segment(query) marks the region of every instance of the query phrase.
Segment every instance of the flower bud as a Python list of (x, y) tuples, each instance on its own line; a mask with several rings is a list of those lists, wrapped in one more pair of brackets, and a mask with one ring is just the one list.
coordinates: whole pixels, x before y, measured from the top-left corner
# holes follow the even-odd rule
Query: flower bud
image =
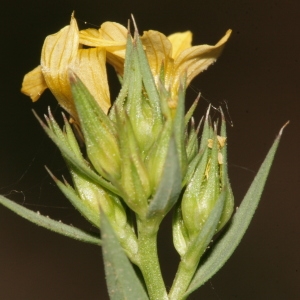
[(88, 156), (96, 170), (105, 178), (109, 180), (112, 179), (120, 179), (120, 155), (116, 130), (106, 114), (104, 113), (88, 90), (79, 78), (74, 73), (70, 71), (69, 74), (72, 92), (80, 122), (81, 128), (83, 132)]
[(124, 199), (127, 204), (132, 210), (140, 215), (145, 215), (147, 211), (149, 197), (151, 194), (151, 190), (150, 183), (146, 167), (142, 157), (142, 153), (138, 144), (129, 118), (125, 111), (123, 115), (117, 114), (117, 126), (119, 135), (119, 139), (121, 158), (121, 177), (119, 181), (120, 187), (124, 193)]
[(222, 136), (217, 136), (216, 128), (212, 128), (207, 117), (205, 123), (199, 148), (202, 154), (194, 173), (188, 182), (182, 200), (181, 207), (178, 208), (174, 218), (173, 232), (174, 242), (177, 251), (182, 255), (188, 251), (188, 246), (191, 242), (195, 241), (201, 232), (213, 209), (222, 192), (224, 193), (224, 202), (222, 212), (216, 227), (213, 229), (216, 233), (224, 226), (231, 216), (233, 208), (233, 196), (229, 182), (227, 171), (226, 140), (225, 135), (226, 135), (225, 122), (226, 121), (222, 120), (221, 131)]
[[(128, 222), (126, 211), (119, 197), (95, 182), (90, 178), (79, 168), (65, 157), (73, 181), (74, 189), (66, 182), (64, 184), (57, 179), (49, 172), (52, 177), (65, 195), (84, 217), (94, 225), (99, 228), (100, 224), (100, 207), (110, 221), (124, 249), (134, 262), (134, 258), (137, 252), (137, 240), (133, 229)], [(66, 118), (64, 116), (65, 126), (63, 133), (55, 121), (50, 111), (49, 112), (49, 117), (46, 118), (48, 124), (52, 131), (67, 147), (73, 154), (78, 165), (83, 164), (90, 169), (90, 168), (87, 162), (83, 157), (70, 125)]]

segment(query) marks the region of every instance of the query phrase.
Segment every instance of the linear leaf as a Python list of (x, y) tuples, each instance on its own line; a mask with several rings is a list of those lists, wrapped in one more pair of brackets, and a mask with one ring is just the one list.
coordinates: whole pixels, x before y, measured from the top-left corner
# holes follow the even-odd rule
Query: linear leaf
[(201, 286), (219, 270), (229, 258), (235, 250), (245, 233), (250, 223), (258, 204), (268, 175), (279, 143), (282, 132), (282, 129), (275, 140), (266, 157), (253, 181), (244, 198), (239, 208), (233, 217), (229, 227), (223, 237), (217, 244), (213, 246), (212, 252), (204, 263), (200, 265), (185, 295), (185, 298), (187, 296)]
[(62, 223), (49, 218), (38, 213), (30, 210), (4, 197), (0, 195), (0, 203), (20, 216), (38, 225), (48, 229), (55, 232), (77, 240), (98, 245), (101, 245), (101, 240), (75, 227), (68, 225)]
[(107, 284), (109, 295), (111, 300), (145, 300), (149, 299), (131, 264), (126, 256), (124, 251), (120, 245), (118, 240), (107, 218), (103, 212), (101, 212), (101, 227), (103, 255), (105, 270)]

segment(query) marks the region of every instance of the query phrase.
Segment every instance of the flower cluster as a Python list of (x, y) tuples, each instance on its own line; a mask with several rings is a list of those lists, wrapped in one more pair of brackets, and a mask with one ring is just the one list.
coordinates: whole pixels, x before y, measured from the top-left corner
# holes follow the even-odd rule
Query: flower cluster
[[(203, 71), (217, 59), (230, 35), (230, 29), (216, 45), (191, 46), (192, 36), (190, 31), (167, 36), (155, 30), (145, 31), (140, 38), (136, 29), (133, 37), (120, 23), (104, 22), (99, 29), (90, 29), (79, 31), (76, 20), (72, 15), (70, 25), (47, 37), (43, 46), (40, 65), (24, 76), (22, 92), (37, 101), (45, 89), (49, 88), (59, 103), (70, 115), (83, 135), (87, 156), (83, 155), (67, 118), (62, 131), (49, 111), (46, 125), (40, 120), (47, 133), (59, 147), (71, 173), (74, 187), (53, 177), (62, 191), (79, 211), (95, 226), (100, 227), (100, 208), (108, 218), (123, 248), (131, 261), (141, 269), (150, 295), (155, 299), (165, 299), (164, 287), (153, 285), (153, 280), (161, 277), (156, 250), (156, 235), (162, 219), (175, 206), (173, 229), (174, 244), (182, 260), (191, 271), (188, 277), (192, 278), (201, 257), (215, 233), (223, 227), (230, 218), (233, 208), (233, 198), (227, 173), (226, 132), (223, 117), (220, 125), (211, 121), (208, 113), (204, 121), (202, 136), (199, 143), (198, 138), (200, 125), (196, 128), (192, 116), (198, 101), (185, 113), (185, 90), (194, 77)], [(106, 69), (106, 62), (114, 67), (120, 79), (122, 87), (117, 99), (111, 104)], [(149, 256), (153, 255), (152, 260), (153, 267), (149, 268)]]
[[(65, 27), (55, 34), (48, 36), (45, 41), (43, 46), (40, 65), (25, 75), (21, 91), (31, 97), (32, 101), (37, 101), (45, 89), (49, 88), (63, 108), (73, 117), (77, 115), (68, 77), (68, 70), (72, 69), (80, 78), (93, 96), (103, 111), (107, 113), (111, 105), (105, 63), (110, 63), (119, 75), (124, 76), (124, 64), (128, 34), (128, 30), (120, 24), (113, 22), (104, 22), (99, 29), (88, 29), (79, 31), (76, 20), (72, 14), (70, 25)], [(231, 30), (227, 31), (224, 37), (214, 46), (206, 45), (192, 46), (192, 33), (188, 31), (180, 33), (175, 33), (167, 37), (158, 31), (150, 30), (145, 32), (140, 39), (143, 45), (152, 74), (157, 86), (161, 81), (170, 93), (171, 101), (176, 101), (181, 78), (186, 77), (186, 86), (201, 72), (207, 69), (220, 55), (226, 42), (230, 36)]]

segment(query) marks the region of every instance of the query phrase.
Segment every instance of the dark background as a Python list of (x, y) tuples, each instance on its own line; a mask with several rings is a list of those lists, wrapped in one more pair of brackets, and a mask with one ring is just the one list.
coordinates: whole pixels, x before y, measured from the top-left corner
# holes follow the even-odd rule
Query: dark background
[[(166, 34), (189, 29), (194, 33), (194, 44), (215, 44), (229, 27), (233, 29), (233, 34), (218, 62), (192, 82), (192, 86), (188, 91), (188, 101), (192, 102), (198, 91), (215, 106), (227, 99), (234, 127), (228, 128), (229, 170), (237, 206), (239, 204), (280, 128), (288, 120), (292, 121), (285, 131), (260, 204), (251, 225), (239, 247), (220, 272), (202, 287), (191, 299), (296, 299), (300, 297), (299, 194), (299, 130), (300, 108), (299, 57), (300, 1), (231, 0), (181, 1), (98, 1), (94, 0), (76, 1), (44, 1), (3, 1), (0, 11), (1, 33), (1, 62), (0, 159), (0, 193), (34, 210), (86, 229), (91, 229), (68, 203), (54, 185), (44, 169), (45, 164), (58, 176), (65, 174), (66, 170), (58, 152), (45, 135), (31, 113), (33, 107), (41, 116), (50, 104), (59, 119), (60, 109), (49, 91), (35, 104), (19, 92), (23, 75), (39, 64), (40, 53), (44, 38), (69, 24), (71, 12), (75, 10), (80, 28), (86, 28), (85, 21), (97, 26), (107, 20), (127, 24), (130, 13), (134, 14), (140, 30), (156, 29)], [(72, 240), (38, 227), (21, 218), (0, 206), (0, 299), (16, 300), (55, 299), (108, 299), (104, 279), (101, 252), (99, 248)], [(171, 247), (170, 229), (166, 226), (160, 238), (161, 256), (166, 283), (170, 286), (177, 264), (177, 256)], [(197, 111), (198, 119), (204, 112), (207, 104), (203, 99)], [(118, 87), (114, 86), (110, 93), (115, 97)]]

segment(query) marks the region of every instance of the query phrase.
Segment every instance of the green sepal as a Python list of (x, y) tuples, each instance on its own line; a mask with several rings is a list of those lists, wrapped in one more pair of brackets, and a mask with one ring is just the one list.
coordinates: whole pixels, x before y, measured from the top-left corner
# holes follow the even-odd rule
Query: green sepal
[(139, 64), (141, 72), (143, 78), (143, 82), (150, 102), (153, 109), (154, 123), (161, 122), (162, 122), (162, 116), (160, 106), (160, 99), (154, 79), (150, 68), (149, 63), (144, 50), (143, 47), (142, 43), (138, 35), (137, 31), (135, 31), (134, 40), (134, 46), (136, 46), (139, 60)]
[(206, 181), (203, 185), (203, 195), (201, 196), (199, 201), (202, 205), (198, 205), (199, 211), (200, 209), (199, 222), (202, 218), (206, 219), (219, 196), (220, 192), (220, 177), (219, 173), (218, 154), (218, 146), (217, 135), (215, 132), (214, 136), (212, 149), (208, 149), (209, 153), (210, 151), (209, 160), (205, 172), (205, 176), (206, 178), (202, 181)]
[(193, 159), (188, 165), (186, 173), (182, 183), (183, 188), (187, 183), (190, 182), (194, 174), (196, 169), (200, 162), (202, 158), (202, 156), (204, 152), (202, 151), (203, 152), (198, 152), (196, 156)]
[[(225, 140), (225, 145), (222, 147), (220, 151), (222, 155), (223, 159), (223, 164), (220, 165), (220, 168), (221, 186), (226, 188), (226, 194), (224, 207), (217, 230), (221, 230), (229, 220), (231, 218), (234, 208), (234, 197), (230, 183), (228, 173), (227, 149), (227, 143)], [(222, 115), (221, 128), (220, 133), (221, 137), (226, 137), (226, 122), (221, 108), (221, 117)]]
[(147, 217), (151, 217), (157, 215), (165, 216), (167, 213), (173, 206), (176, 202), (180, 194), (181, 190), (181, 181), (182, 181), (180, 164), (176, 144), (175, 137), (172, 135), (169, 143), (168, 150), (163, 168), (161, 177), (155, 194), (149, 205)]
[(0, 202), (1, 204), (25, 219), (39, 226), (43, 227), (52, 231), (79, 241), (99, 245), (102, 243), (100, 239), (89, 234), (77, 228), (49, 218), (48, 216), (44, 216), (36, 212), (30, 210), (4, 197), (0, 195)]
[(172, 113), (168, 103), (170, 100), (170, 94), (166, 89), (164, 85), (159, 80), (158, 84), (158, 88), (160, 99), (160, 105), (161, 111), (164, 121), (167, 120), (169, 120), (168, 121), (172, 119)]
[(108, 292), (111, 300), (119, 300), (123, 299), (132, 300), (147, 300), (149, 299), (144, 289), (131, 264), (125, 254), (105, 214), (101, 210), (101, 225), (102, 245), (102, 249)]
[(183, 220), (184, 220), (186, 228), (188, 229), (189, 234), (197, 234), (201, 227), (205, 221), (204, 219), (200, 218), (200, 214), (198, 206), (200, 201), (201, 204), (201, 200), (205, 191), (206, 184), (205, 173), (211, 149), (210, 150), (207, 146), (199, 159), (199, 164), (198, 164), (194, 173), (190, 180), (187, 184), (187, 186), (183, 195), (181, 207), (182, 207)]
[(85, 160), (82, 155), (81, 151), (76, 138), (70, 125), (67, 119), (63, 113), (64, 124), (65, 124), (64, 130), (65, 128), (65, 134), (69, 145), (71, 149), (78, 159), (82, 159), (82, 161), (86, 161)]
[(156, 140), (150, 149), (145, 160), (145, 164), (149, 175), (150, 185), (151, 183), (152, 194), (156, 194), (155, 193), (159, 184), (160, 179), (162, 175), (163, 169), (164, 164), (168, 150), (172, 133), (172, 120), (166, 120), (162, 129)]
[(173, 243), (176, 250), (180, 256), (182, 256), (186, 253), (188, 240), (189, 240), (188, 232), (183, 221), (182, 215), (181, 204), (178, 200), (178, 202), (174, 210), (172, 221), (172, 227)]
[(80, 198), (76, 192), (67, 182), (63, 183), (55, 177), (47, 167), (46, 168), (46, 169), (49, 174), (58, 187), (65, 196), (72, 204), (82, 215), (84, 217), (90, 222), (94, 225), (99, 228), (100, 220), (99, 218), (100, 214), (99, 213), (99, 209), (95, 210), (94, 207), (91, 207), (90, 203)]
[(131, 209), (140, 215), (145, 215), (148, 205), (147, 200), (151, 193), (150, 184), (146, 168), (141, 156), (141, 152), (138, 144), (129, 118), (125, 111), (123, 115), (119, 115), (118, 110), (116, 113), (116, 122), (119, 134), (119, 139), (121, 158), (122, 162), (121, 167), (121, 174), (120, 185), (125, 193), (124, 194), (124, 200)]
[(198, 136), (201, 124), (203, 120), (203, 118), (202, 117), (196, 129), (195, 128), (194, 119), (191, 119), (191, 128), (187, 138), (186, 146), (186, 150), (188, 163), (192, 163), (191, 162), (197, 155), (199, 151)]
[(188, 246), (185, 254), (181, 258), (184, 264), (189, 268), (194, 268), (198, 263), (201, 257), (206, 250), (212, 239), (212, 238), (216, 232), (216, 230), (221, 214), (223, 210), (225, 198), (225, 191), (223, 190), (216, 201), (214, 206), (204, 224), (201, 230), (196, 237), (192, 240)]
[(188, 163), (189, 162), (193, 159), (195, 155), (198, 151), (198, 136), (195, 126), (194, 118), (192, 118), (190, 124), (190, 126), (189, 133), (187, 129), (186, 130), (186, 151), (188, 159)]
[(86, 163), (76, 157), (76, 156), (70, 148), (65, 139), (63, 140), (56, 135), (51, 129), (47, 127), (45, 123), (39, 118), (37, 114), (33, 111), (33, 112), (35, 116), (46, 133), (53, 142), (54, 142), (61, 152), (62, 156), (75, 168), (76, 168), (84, 175), (97, 184), (107, 189), (113, 193), (120, 195), (119, 191), (109, 182), (104, 179), (98, 175), (92, 170), (90, 168)]
[(207, 111), (206, 116), (204, 121), (204, 125), (203, 130), (201, 136), (201, 140), (199, 146), (199, 150), (202, 151), (207, 148), (208, 143), (208, 139), (211, 138), (212, 134), (210, 122), (209, 112), (210, 110), (210, 106)]
[(187, 126), (190, 120), (194, 114), (195, 110), (196, 109), (200, 98), (200, 94), (199, 94), (187, 112), (185, 116), (184, 122), (185, 120), (185, 126)]
[(177, 151), (179, 159), (181, 170), (182, 177), (184, 177), (186, 172), (187, 166), (187, 155), (185, 141), (185, 120), (184, 122), (185, 114), (185, 85), (184, 87), (185, 80), (182, 80), (179, 88), (178, 95), (178, 99), (175, 116), (173, 120), (173, 131), (175, 139)]
[(152, 145), (161, 129), (162, 125), (161, 121), (157, 119), (156, 113), (154, 109), (148, 94), (145, 93), (145, 87), (144, 79), (142, 75), (142, 71), (139, 60), (138, 55), (137, 47), (133, 47), (132, 54), (131, 65), (127, 65), (127, 68), (130, 68), (130, 75), (128, 75), (128, 79), (130, 82), (128, 89), (128, 95), (124, 107), (126, 111), (131, 122), (134, 133), (140, 149), (143, 149), (143, 153), (147, 153), (148, 150)]
[(253, 181), (244, 198), (240, 206), (234, 215), (228, 227), (220, 240), (213, 247), (208, 257), (203, 264), (200, 263), (199, 267), (189, 287), (184, 296), (186, 297), (201, 286), (217, 272), (225, 263), (233, 253), (237, 247), (249, 226), (256, 209), (260, 200), (266, 181), (268, 175), (282, 134), (282, 129), (275, 140), (266, 157)]
[(103, 111), (83, 83), (75, 73), (69, 71), (69, 77), (72, 93), (79, 118), (81, 127), (84, 137), (88, 156), (94, 167), (97, 171), (100, 174), (104, 177), (108, 177), (109, 181), (111, 177), (115, 178), (119, 178), (120, 174), (120, 154), (118, 145), (116, 129), (111, 121)]
[(116, 122), (116, 110), (120, 113), (124, 110), (124, 106), (128, 92), (129, 87), (131, 83), (131, 81), (130, 83), (132, 71), (131, 73), (131, 68), (133, 56), (132, 52), (133, 46), (132, 39), (130, 34), (128, 34), (126, 48), (124, 66), (124, 72), (121, 84), (122, 86), (120, 91), (110, 110), (109, 114), (109, 118), (113, 121)]

